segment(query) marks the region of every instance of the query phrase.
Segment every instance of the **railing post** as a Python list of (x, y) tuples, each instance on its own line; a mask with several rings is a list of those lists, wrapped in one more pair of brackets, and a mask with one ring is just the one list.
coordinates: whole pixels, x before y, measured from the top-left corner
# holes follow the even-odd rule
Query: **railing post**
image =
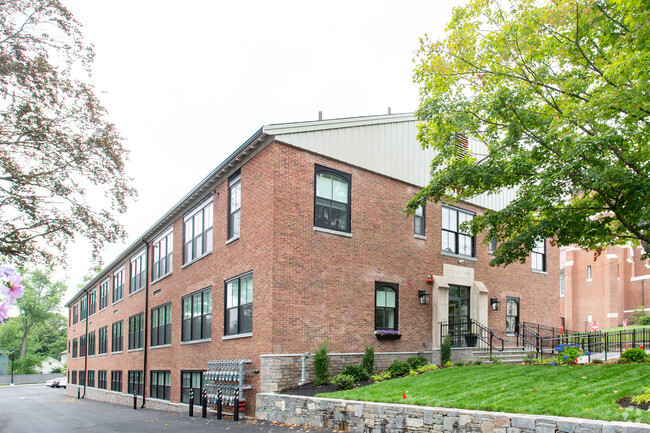
[(608, 334), (610, 333), (605, 333), (604, 339), (605, 349), (604, 347), (605, 355), (605, 362), (607, 359), (608, 340)]
[(623, 351), (623, 344), (622, 331), (619, 331), (619, 343), (620, 341), (619, 347), (619, 351), (621, 355)]
[(636, 331), (634, 328), (632, 331), (632, 338), (633, 346), (631, 347), (636, 348)]

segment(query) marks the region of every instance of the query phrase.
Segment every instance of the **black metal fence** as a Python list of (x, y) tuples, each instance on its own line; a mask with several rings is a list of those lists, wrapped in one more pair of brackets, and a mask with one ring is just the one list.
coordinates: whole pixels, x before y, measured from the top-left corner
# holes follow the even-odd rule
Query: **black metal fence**
[(440, 329), (441, 345), (447, 335), (449, 335), (452, 347), (465, 347), (476, 348), (479, 350), (489, 351), (490, 355), (494, 351), (503, 351), (505, 338), (498, 335), (500, 333), (505, 333), (505, 331), (491, 329), (471, 319), (461, 320), (443, 322), (439, 323)]

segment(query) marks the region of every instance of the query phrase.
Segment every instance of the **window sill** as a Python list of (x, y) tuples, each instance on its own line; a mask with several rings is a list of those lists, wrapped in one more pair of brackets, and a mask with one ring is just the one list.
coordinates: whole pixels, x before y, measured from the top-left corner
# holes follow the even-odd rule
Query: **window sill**
[(181, 345), (196, 344), (202, 343), (209, 342), (213, 339), (209, 338), (205, 338), (207, 339), (193, 340), (187, 341), (183, 341), (180, 343)]
[(151, 351), (152, 350), (154, 349), (167, 348), (171, 347), (171, 344), (164, 344), (162, 345), (150, 346)]
[(134, 352), (143, 351), (143, 348), (137, 348), (135, 349), (130, 349), (129, 348), (128, 353)]
[(229, 244), (234, 242), (240, 239), (240, 236), (238, 235), (229, 239), (225, 242), (225, 245), (229, 245)]
[(153, 280), (150, 282), (150, 286), (172, 275), (172, 272), (168, 272), (168, 273), (162, 276), (157, 278), (158, 279)]
[(591, 282), (592, 280), (593, 279), (589, 278), (585, 280), (588, 282)]
[(427, 237), (422, 235), (414, 234), (414, 238), (416, 239), (425, 240), (427, 239)]
[(183, 269), (188, 266), (189, 266), (198, 261), (212, 254), (212, 250), (208, 252), (207, 252), (200, 256), (195, 258), (191, 261), (186, 263), (181, 266), (181, 269)]
[(252, 337), (252, 332), (248, 332), (250, 333), (244, 333), (231, 335), (227, 335), (222, 337), (222, 340), (227, 340), (243, 338)]
[(123, 301), (124, 299), (123, 297), (118, 300), (113, 302), (112, 305), (115, 305)]
[(105, 353), (101, 353), (97, 355), (98, 357), (102, 356), (106, 356), (109, 354)]
[(468, 256), (447, 252), (445, 251), (441, 251), (441, 255), (446, 257), (455, 258), (457, 259), (464, 260), (472, 262), (477, 262), (477, 258), (475, 257)]
[(547, 275), (548, 273), (545, 271), (538, 270), (534, 269), (530, 270), (534, 273), (543, 275)]
[(315, 231), (331, 234), (346, 237), (352, 237), (352, 233), (340, 231), (314, 226), (313, 229)]
[(137, 289), (136, 291), (130, 292), (128, 296), (129, 296), (129, 297), (134, 295), (142, 291), (143, 291), (144, 287)]
[(108, 308), (109, 307), (106, 307), (99, 309), (98, 313), (99, 312), (100, 313)]
[(112, 350), (111, 354), (120, 354), (124, 352), (121, 350), (119, 351), (115, 351), (113, 352)]

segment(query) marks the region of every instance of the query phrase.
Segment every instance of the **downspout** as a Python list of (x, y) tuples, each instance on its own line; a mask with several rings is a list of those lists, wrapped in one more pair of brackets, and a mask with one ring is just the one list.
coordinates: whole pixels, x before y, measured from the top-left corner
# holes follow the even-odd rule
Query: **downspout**
[(146, 399), (146, 392), (147, 362), (148, 346), (147, 342), (148, 334), (148, 319), (149, 315), (148, 306), (148, 298), (149, 276), (149, 269), (150, 269), (148, 257), (149, 245), (147, 241), (143, 238), (141, 239), (145, 246), (145, 261), (146, 265), (145, 276), (145, 301), (144, 324), (144, 338), (143, 373), (143, 388), (142, 403), (141, 408), (144, 408)]
[(89, 295), (88, 290), (85, 290), (86, 298), (86, 308), (85, 341), (86, 343), (84, 357), (84, 385), (83, 396), (80, 398), (85, 398), (86, 390), (86, 385), (88, 381), (87, 372), (87, 360), (88, 354), (87, 356), (88, 340), (88, 329), (89, 313), (88, 315), (89, 307)]
[(301, 379), (297, 385), (301, 386), (307, 383), (306, 376), (306, 359), (311, 357), (313, 355), (309, 352), (305, 352), (301, 357)]

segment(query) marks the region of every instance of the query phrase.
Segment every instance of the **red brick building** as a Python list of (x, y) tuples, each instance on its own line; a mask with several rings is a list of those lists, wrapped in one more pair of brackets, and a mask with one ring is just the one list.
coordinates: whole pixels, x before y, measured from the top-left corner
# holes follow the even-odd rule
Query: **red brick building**
[[(93, 398), (116, 397), (137, 388), (151, 402), (185, 400), (188, 387), (200, 387), (199, 374), (212, 359), (251, 359), (257, 372), (252, 378), (253, 390), (246, 393), (249, 402), (254, 392), (269, 391), (296, 384), (300, 376), (300, 354), (315, 351), (326, 337), (334, 370), (358, 359), (366, 346), (374, 344), (380, 368), (394, 358), (422, 353), (435, 359), (440, 343), (440, 322), (469, 320), (502, 330), (524, 320), (559, 327), (559, 250), (542, 241), (527, 264), (514, 264), (505, 268), (491, 268), (489, 247), (482, 234), (475, 238), (463, 233), (459, 224), (488, 207), (499, 208), (508, 202), (511, 192), (447, 206), (431, 203), (414, 217), (401, 212), (408, 200), (427, 182), (432, 151), (423, 151), (416, 140), (416, 122), (411, 115), (387, 115), (264, 126), (161, 218), (66, 304), (70, 311), (68, 370), (71, 384), (95, 376), (83, 391), (92, 388)], [(389, 340), (376, 335), (378, 329), (400, 334)], [(481, 145), (469, 139), (470, 151)], [(495, 311), (493, 303), (506, 307)]]

